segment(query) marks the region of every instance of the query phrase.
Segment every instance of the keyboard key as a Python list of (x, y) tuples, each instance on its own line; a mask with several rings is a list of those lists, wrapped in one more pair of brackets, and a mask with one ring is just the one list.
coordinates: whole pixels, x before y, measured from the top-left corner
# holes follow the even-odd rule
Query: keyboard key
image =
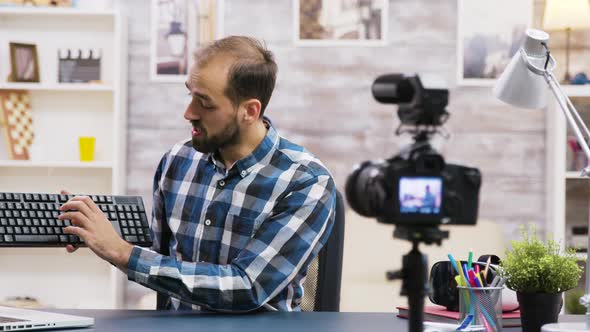
[(125, 240), (129, 241), (130, 242), (138, 242), (138, 240), (137, 236), (133, 235), (127, 235), (129, 236), (125, 236)]
[(58, 242), (59, 239), (57, 235), (15, 235), (14, 237), (17, 242)]

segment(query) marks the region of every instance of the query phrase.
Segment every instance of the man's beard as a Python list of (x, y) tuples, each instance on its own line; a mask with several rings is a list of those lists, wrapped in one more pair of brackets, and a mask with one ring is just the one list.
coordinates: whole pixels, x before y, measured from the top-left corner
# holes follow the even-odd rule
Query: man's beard
[(200, 129), (201, 133), (200, 137), (192, 137), (192, 144), (194, 148), (198, 151), (202, 153), (211, 153), (228, 146), (237, 144), (239, 141), (239, 128), (237, 120), (233, 119), (222, 131), (221, 133), (210, 137), (209, 138), (208, 134), (201, 126), (193, 124), (195, 127)]

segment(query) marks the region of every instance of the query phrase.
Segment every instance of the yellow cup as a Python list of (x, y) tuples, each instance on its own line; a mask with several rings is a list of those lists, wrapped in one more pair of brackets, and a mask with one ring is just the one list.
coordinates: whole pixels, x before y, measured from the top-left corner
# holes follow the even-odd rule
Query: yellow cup
[(80, 157), (80, 161), (93, 161), (94, 157), (95, 137), (79, 137), (79, 145)]

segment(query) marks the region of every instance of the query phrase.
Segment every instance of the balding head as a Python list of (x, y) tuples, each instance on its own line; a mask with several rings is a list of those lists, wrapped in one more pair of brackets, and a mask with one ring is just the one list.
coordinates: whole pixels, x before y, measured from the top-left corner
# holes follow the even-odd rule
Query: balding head
[(269, 102), (275, 85), (277, 69), (273, 54), (259, 41), (253, 38), (242, 36), (230, 36), (213, 42), (195, 53), (195, 69), (203, 68), (207, 66), (209, 62), (218, 57), (231, 57), (232, 62), (227, 74), (227, 83), (225, 87), (225, 94), (236, 108), (243, 100), (254, 98), (259, 100), (261, 104), (261, 117)]

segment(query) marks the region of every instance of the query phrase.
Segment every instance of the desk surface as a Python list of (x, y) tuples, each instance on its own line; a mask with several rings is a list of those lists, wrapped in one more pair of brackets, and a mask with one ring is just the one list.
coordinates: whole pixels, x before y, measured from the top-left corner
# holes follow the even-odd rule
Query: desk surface
[[(393, 313), (343, 313), (321, 312), (298, 312), (294, 313), (272, 312), (238, 315), (218, 314), (191, 312), (128, 310), (51, 310), (51, 311), (84, 316), (95, 317), (95, 324), (93, 328), (69, 330), (82, 332), (99, 331), (140, 331), (144, 332), (155, 331), (251, 331), (293, 331), (300, 332), (323, 331), (336, 331), (340, 332), (355, 331), (408, 331), (407, 320), (399, 318)], [(502, 331), (520, 331), (520, 328), (506, 328)]]

